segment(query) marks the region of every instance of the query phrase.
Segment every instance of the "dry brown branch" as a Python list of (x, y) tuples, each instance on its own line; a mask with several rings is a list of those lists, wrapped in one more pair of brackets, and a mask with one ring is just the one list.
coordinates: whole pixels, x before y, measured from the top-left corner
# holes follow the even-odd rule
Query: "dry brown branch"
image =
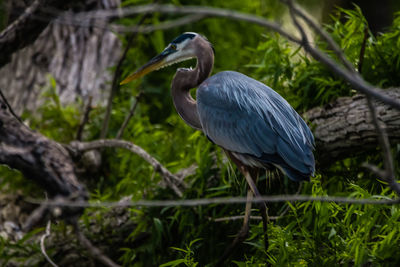
[(16, 118), (19, 122), (23, 124), (23, 123), (20, 117), (16, 114), (11, 106), (4, 95), (1, 89), (0, 90), (0, 95), (4, 104), (5, 104), (12, 116), (14, 116), (14, 118)]
[(82, 136), (84, 128), (84, 126), (88, 123), (89, 119), (89, 115), (92, 109), (92, 96), (89, 96), (87, 103), (85, 108), (84, 115), (80, 123), (77, 133), (76, 140), (80, 141), (82, 140)]
[[(298, 15), (305, 20), (306, 23), (317, 31), (330, 45), (338, 56), (343, 62), (347, 68), (347, 72), (343, 70), (349, 78), (353, 79), (359, 83), (357, 84), (365, 83), (361, 76), (354, 69), (346, 59), (344, 54), (329, 36), (322, 31), (313, 21), (309, 19), (301, 9), (295, 6), (292, 0), (281, 0), (289, 6), (290, 13), (294, 24), (301, 34), (303, 42), (303, 46), (306, 51), (316, 52), (329, 59), (320, 51), (310, 46), (303, 28), (298, 21), (296, 15)], [(390, 149), (390, 145), (386, 131), (379, 124), (376, 110), (372, 102), (371, 96), (368, 92), (363, 92), (366, 96), (368, 106), (372, 119), (372, 121), (377, 133), (379, 142), (382, 148), (382, 152), (384, 161), (385, 171), (379, 173), (383, 174), (383, 178), (396, 193), (400, 196), (400, 185), (395, 180), (395, 173), (392, 155)], [(384, 92), (381, 92), (380, 96), (384, 96)], [(370, 165), (365, 165), (371, 169), (373, 169)], [(334, 69), (338, 69), (337, 65)], [(366, 39), (364, 38), (364, 43)]]
[[(147, 13), (152, 13), (156, 12), (172, 14), (194, 14), (203, 15), (206, 17), (221, 17), (253, 23), (274, 31), (275, 31), (289, 40), (302, 46), (313, 58), (327, 66), (331, 71), (352, 85), (354, 89), (377, 99), (400, 110), (400, 102), (392, 99), (383, 94), (383, 90), (379, 88), (370, 85), (359, 75), (355, 72), (351, 72), (339, 66), (333, 59), (316, 47), (314, 47), (308, 42), (304, 42), (305, 39), (299, 39), (293, 36), (281, 28), (281, 26), (275, 23), (258, 16), (243, 13), (226, 9), (197, 6), (183, 6), (163, 5), (153, 4), (151, 5), (135, 6), (135, 7), (118, 10), (118, 14), (113, 10), (105, 10), (82, 12), (75, 17), (75, 22), (81, 24), (90, 19), (97, 18), (112, 18), (118, 15), (125, 16)], [(299, 32), (303, 31), (302, 27), (300, 25)], [(292, 9), (293, 15), (296, 11)], [(305, 19), (306, 23), (309, 20)]]
[(167, 170), (160, 162), (153, 157), (142, 148), (130, 142), (122, 140), (112, 139), (102, 139), (89, 142), (72, 142), (70, 145), (73, 150), (77, 150), (81, 152), (89, 150), (103, 148), (107, 147), (120, 148), (126, 149), (136, 154), (146, 160), (149, 164), (153, 166), (154, 170), (160, 174), (168, 186), (180, 197), (182, 197), (182, 192), (177, 185), (181, 186), (185, 186), (181, 179)]
[[(188, 207), (210, 205), (216, 204), (221, 205), (244, 204), (248, 202), (247, 197), (232, 197), (228, 198), (207, 198), (197, 199), (175, 200), (148, 200), (128, 201), (122, 202), (118, 201), (114, 202), (107, 202), (107, 201), (92, 203), (85, 201), (72, 201), (64, 199), (45, 200), (35, 199), (26, 199), (27, 203), (39, 204), (51, 206), (55, 206), (80, 207), (84, 208), (88, 207), (97, 208), (136, 207), (178, 207), (176, 206)], [(345, 204), (370, 205), (394, 205), (400, 203), (400, 199), (388, 199), (382, 195), (382, 199), (378, 199), (377, 197), (365, 199), (359, 199), (344, 197), (321, 196), (295, 195), (273, 195), (266, 196), (254, 197), (251, 203), (261, 203), (266, 202), (266, 203), (289, 202), (306, 202), (310, 201), (315, 202), (329, 202)]]
[[(231, 221), (244, 219), (246, 217), (243, 215), (239, 215), (237, 216), (224, 217), (213, 219), (215, 218), (208, 218), (211, 220), (215, 222)], [(290, 208), (290, 207), (288, 204), (285, 209), (277, 216), (268, 216), (268, 220), (277, 220), (281, 218), (287, 213)], [(300, 183), (298, 188), (294, 196), (299, 195), (300, 192), (302, 188), (302, 183)], [(262, 220), (262, 217), (260, 216), (250, 216), (250, 219), (255, 220)]]
[(50, 237), (51, 231), (51, 222), (50, 219), (47, 223), (45, 232), (40, 239), (40, 243), (41, 251), (45, 258), (48, 262), (48, 263), (54, 267), (58, 267), (58, 265), (54, 263), (48, 255), (46, 251), (45, 244), (45, 240), (49, 235)]
[(41, 205), (31, 213), (25, 222), (22, 228), (24, 232), (29, 232), (33, 227), (37, 225), (41, 222), (46, 218), (46, 214), (48, 214), (49, 209), (48, 205), (42, 204), (44, 205)]
[(365, 50), (367, 42), (369, 35), (369, 29), (367, 25), (366, 25), (364, 29), (364, 35), (363, 40), (360, 51), (358, 63), (358, 71), (361, 75), (362, 71), (362, 68), (364, 60), (365, 52)]
[(348, 61), (346, 57), (343, 53), (341, 49), (329, 34), (323, 29), (301, 8), (291, 0), (282, 0), (280, 1), (286, 4), (287, 4), (292, 11), (293, 12), (292, 16), (297, 15), (303, 19), (312, 29), (326, 41), (330, 49), (336, 54), (348, 71), (353, 72), (355, 71), (353, 64)]
[[(380, 172), (374, 171), (376, 174), (379, 173), (383, 174), (382, 178), (388, 183), (392, 190), (396, 192), (400, 197), (400, 185), (395, 180), (395, 171), (392, 154), (391, 152), (389, 140), (386, 132), (384, 128), (382, 128), (378, 119), (376, 109), (370, 97), (367, 97), (367, 101), (370, 111), (373, 123), (378, 133), (378, 138), (380, 145), (382, 149), (383, 162), (385, 171)], [(375, 170), (370, 165), (365, 165), (370, 167), (369, 169)]]
[[(212, 218), (209, 219), (215, 222), (236, 221), (234, 220), (243, 220), (245, 216), (243, 215), (239, 215), (237, 216), (223, 217), (214, 219)], [(250, 219), (253, 220), (261, 221), (262, 219), (262, 217), (260, 216), (250, 216)], [(269, 216), (269, 220), (277, 220), (281, 218), (283, 216)]]
[(94, 259), (100, 262), (106, 266), (113, 267), (118, 267), (121, 266), (115, 263), (109, 258), (105, 255), (96, 247), (90, 242), (80, 230), (78, 226), (79, 225), (75, 225), (75, 232), (77, 237), (80, 242), (88, 251)]
[(121, 33), (133, 32), (142, 33), (150, 33), (154, 31), (161, 30), (165, 30), (181, 26), (187, 25), (189, 24), (203, 19), (206, 16), (199, 14), (192, 14), (194, 15), (189, 15), (175, 20), (163, 22), (163, 23), (157, 25), (135, 26), (111, 25), (110, 25), (109, 29), (116, 32)]
[[(15, 37), (17, 31), (20, 27), (24, 28), (27, 20), (31, 17), (34, 12), (36, 12), (39, 7), (45, 1), (41, 0), (35, 0), (24, 12), (19, 18), (14, 21), (3, 30), (0, 34), (0, 44), (3, 45), (7, 45), (7, 42), (12, 42)], [(10, 59), (11, 54), (6, 56), (9, 57), (5, 59), (5, 63), (3, 65), (9, 61)], [(2, 50), (2, 54), (6, 54), (5, 49), (0, 49)]]
[[(191, 14), (202, 15), (205, 17), (222, 17), (237, 20), (245, 21), (259, 25), (266, 28), (274, 30), (291, 41), (300, 44), (300, 40), (294, 37), (289, 33), (282, 29), (279, 24), (267, 20), (261, 17), (251, 14), (247, 14), (227, 9), (206, 7), (202, 6), (177, 6), (171, 5), (152, 4), (146, 5), (132, 7), (128, 7), (117, 10), (102, 10), (85, 12), (81, 12), (76, 15), (73, 21), (68, 21), (58, 20), (62, 23), (75, 23), (75, 25), (90, 25), (90, 20), (96, 18), (114, 18), (118, 16), (130, 16), (139, 14), (161, 12), (159, 13), (180, 14)], [(54, 14), (55, 10), (46, 10), (50, 14)]]
[(120, 139), (122, 137), (123, 133), (129, 122), (132, 117), (133, 116), (136, 109), (139, 101), (143, 93), (144, 92), (140, 91), (135, 98), (135, 100), (130, 109), (128, 114), (126, 116), (123, 123), (118, 131), (117, 136), (116, 134), (116, 139)]

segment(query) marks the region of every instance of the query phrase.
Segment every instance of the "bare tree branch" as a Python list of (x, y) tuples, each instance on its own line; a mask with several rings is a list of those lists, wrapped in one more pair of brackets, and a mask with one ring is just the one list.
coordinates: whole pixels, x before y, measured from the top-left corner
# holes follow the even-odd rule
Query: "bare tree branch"
[(105, 255), (96, 247), (90, 242), (80, 230), (78, 226), (79, 225), (75, 225), (75, 232), (77, 237), (80, 242), (88, 251), (94, 259), (100, 262), (106, 266), (113, 267), (118, 267), (121, 266), (115, 263), (109, 258)]
[[(7, 42), (12, 42), (15, 37), (17, 33), (16, 33), (19, 27), (20, 27), (24, 28), (27, 20), (31, 17), (33, 13), (37, 11), (40, 5), (43, 4), (44, 0), (35, 0), (24, 12), (19, 18), (14, 21), (3, 30), (0, 34), (0, 46), (2, 53), (3, 54), (7, 54), (6, 49), (1, 48), (3, 44), (7, 44)], [(5, 63), (3, 63), (3, 65), (8, 62), (11, 55), (11, 53), (6, 56), (9, 58), (4, 59)], [(5, 53), (2, 52), (4, 51)]]
[[(299, 15), (327, 41), (344, 64), (348, 70), (348, 72), (341, 70), (351, 79), (357, 80), (359, 85), (365, 83), (361, 76), (354, 69), (346, 59), (344, 54), (328, 35), (323, 32), (313, 21), (309, 19), (301, 9), (295, 7), (292, 0), (281, 0), (289, 6), (290, 13), (294, 24), (299, 31), (302, 37), (304, 49), (312, 54), (321, 56), (325, 57), (325, 60), (331, 60), (327, 56), (317, 49), (310, 46), (303, 28), (298, 21), (296, 15)], [(379, 142), (382, 148), (385, 170), (382, 174), (384, 174), (383, 179), (388, 182), (390, 187), (400, 196), (400, 185), (395, 180), (395, 175), (392, 154), (391, 156), (390, 146), (386, 131), (380, 126), (374, 105), (373, 104), (371, 98), (371, 94), (366, 92), (367, 91), (359, 90), (366, 94), (367, 103), (371, 114), (372, 120), (378, 135)], [(365, 45), (366, 38), (365, 37), (363, 46)], [(379, 96), (385, 96), (382, 92)], [(333, 69), (339, 70), (337, 66)], [(362, 53), (363, 55), (364, 46), (362, 48)], [(367, 165), (372, 170), (371, 166)], [(376, 169), (374, 173), (377, 173)], [(327, 65), (328, 61), (325, 62)]]
[(151, 165), (152, 165), (156, 172), (160, 173), (167, 185), (169, 187), (180, 197), (182, 196), (182, 192), (177, 185), (181, 186), (185, 186), (181, 179), (167, 170), (161, 163), (149, 154), (142, 148), (130, 142), (122, 140), (110, 139), (102, 139), (89, 142), (72, 142), (70, 145), (73, 151), (75, 149), (82, 152), (89, 150), (102, 148), (107, 147), (114, 147), (126, 149), (136, 154), (141, 157), (145, 160)]
[(23, 124), (23, 123), (20, 117), (16, 114), (11, 106), (4, 95), (1, 89), (0, 90), (0, 95), (2, 99), (3, 103), (4, 103), (12, 115), (22, 124)]
[[(118, 15), (127, 16), (145, 13), (152, 13), (156, 12), (172, 14), (194, 14), (203, 15), (206, 17), (221, 17), (253, 23), (277, 32), (292, 42), (302, 45), (305, 51), (309, 53), (315, 59), (327, 66), (330, 70), (353, 86), (353, 88), (372, 97), (376, 98), (383, 102), (400, 110), (400, 102), (387, 97), (383, 94), (383, 90), (368, 84), (354, 71), (351, 72), (341, 67), (330, 57), (316, 47), (311, 46), (311, 44), (295, 37), (280, 27), (282, 26), (258, 16), (252, 14), (248, 14), (226, 9), (197, 6), (181, 6), (165, 5), (151, 4), (153, 5), (134, 6), (136, 7), (122, 9), (117, 12), (113, 10), (103, 10), (87, 12), (81, 12), (74, 18), (77, 23), (85, 23), (88, 19), (95, 18), (112, 18)], [(306, 22), (311, 22), (306, 17), (301, 14), (303, 18)], [(334, 52), (338, 52), (337, 48), (334, 48)], [(55, 12), (48, 10), (49, 14)], [(293, 9), (293, 13), (298, 12)], [(344, 64), (349, 67), (347, 63)], [(321, 30), (317, 32), (323, 32)], [(339, 58), (345, 58), (341, 56)]]
[(126, 116), (123, 123), (118, 131), (117, 136), (116, 134), (116, 139), (120, 139), (122, 137), (123, 133), (129, 122), (132, 117), (133, 116), (136, 109), (139, 101), (143, 93), (144, 92), (140, 91), (135, 98), (135, 100), (131, 107), (129, 112)]
[(386, 132), (381, 126), (378, 120), (376, 110), (373, 104), (371, 99), (367, 96), (367, 101), (370, 111), (373, 123), (378, 133), (378, 137), (380, 145), (382, 148), (383, 160), (385, 171), (381, 174), (385, 174), (381, 177), (387, 182), (393, 191), (394, 190), (400, 197), (400, 185), (395, 180), (395, 172), (392, 154), (390, 148), (389, 140)]
[(89, 119), (89, 115), (92, 109), (92, 96), (89, 96), (87, 103), (85, 107), (84, 115), (80, 123), (77, 133), (76, 140), (80, 141), (82, 140), (82, 136), (84, 128), (84, 126), (88, 123)]
[(200, 14), (192, 14), (194, 15), (189, 15), (175, 20), (169, 21), (156, 25), (136, 26), (131, 27), (133, 26), (115, 25), (117, 24), (110, 25), (109, 29), (113, 31), (115, 31), (119, 33), (136, 32), (141, 33), (150, 33), (154, 31), (161, 30), (165, 30), (181, 26), (187, 25), (194, 22), (204, 19), (207, 16)]
[(326, 41), (330, 49), (332, 49), (338, 57), (342, 62), (348, 71), (353, 72), (355, 71), (353, 64), (348, 61), (346, 57), (343, 53), (341, 49), (328, 33), (321, 28), (304, 10), (294, 3), (293, 4), (293, 0), (282, 0), (280, 1), (288, 5), (291, 10), (292, 10), (293, 14), (292, 16), (297, 15), (303, 19), (312, 29)]
[(40, 239), (40, 243), (41, 251), (45, 258), (49, 263), (51, 265), (54, 267), (58, 267), (58, 265), (54, 263), (48, 255), (46, 251), (45, 244), (45, 240), (49, 235), (50, 237), (51, 221), (49, 220), (47, 224), (45, 232)]
[[(216, 204), (219, 205), (243, 204), (248, 202), (247, 197), (231, 197), (227, 198), (206, 198), (196, 199), (174, 200), (149, 200), (127, 201), (122, 202), (118, 201), (114, 202), (108, 202), (106, 201), (93, 203), (85, 201), (72, 201), (59, 198), (53, 200), (27, 199), (25, 201), (35, 204), (39, 204), (51, 206), (84, 207), (90, 207), (95, 208), (104, 207), (108, 208), (123, 207), (174, 207), (179, 206), (186, 207), (210, 205)], [(388, 199), (382, 196), (382, 200), (377, 198), (359, 199), (344, 197), (320, 196), (296, 195), (270, 195), (268, 196), (253, 197), (252, 203), (261, 203), (266, 202), (266, 203), (289, 202), (306, 202), (310, 201), (315, 202), (329, 202), (345, 204), (370, 205), (394, 205), (400, 203), (400, 198), (394, 199)]]
[(369, 30), (367, 24), (364, 29), (364, 35), (363, 40), (360, 51), (358, 65), (358, 71), (361, 75), (362, 71), (362, 68), (364, 60), (365, 50), (369, 34)]
[[(78, 13), (73, 20), (78, 24), (90, 24), (89, 20), (95, 18), (113, 18), (118, 16), (128, 16), (146, 13), (154, 13), (156, 12), (174, 14), (191, 14), (202, 15), (205, 17), (223, 17), (232, 19), (245, 21), (259, 25), (277, 32), (291, 41), (299, 44), (300, 40), (294, 37), (289, 33), (284, 30), (276, 23), (267, 20), (253, 14), (247, 14), (227, 9), (206, 7), (202, 6), (179, 6), (169, 5), (152, 4), (146, 5), (122, 8), (118, 12), (115, 10), (103, 10), (84, 12)], [(54, 14), (55, 10), (46, 10), (50, 14)], [(146, 33), (150, 29), (145, 29)], [(60, 23), (64, 23), (61, 19)], [(67, 20), (66, 23), (70, 23)]]
[[(211, 220), (215, 222), (219, 222), (232, 221), (240, 220), (244, 219), (245, 216), (243, 215), (237, 215), (239, 216), (235, 216), (225, 217), (218, 218), (212, 219), (214, 218), (208, 218)], [(253, 220), (261, 221), (262, 219), (262, 217), (260, 216), (250, 216), (250, 219)], [(269, 216), (269, 220), (277, 220), (281, 218), (283, 216)]]

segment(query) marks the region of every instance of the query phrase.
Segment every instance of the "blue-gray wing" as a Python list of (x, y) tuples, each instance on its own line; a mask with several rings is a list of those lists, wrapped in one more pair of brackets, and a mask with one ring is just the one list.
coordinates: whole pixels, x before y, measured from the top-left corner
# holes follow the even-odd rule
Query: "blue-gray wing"
[[(315, 164), (312, 151), (314, 143), (313, 135), (307, 125), (292, 107), (277, 93), (265, 85), (241, 73), (230, 71), (223, 71), (209, 78), (200, 85), (197, 91), (197, 98), (198, 112), (204, 133), (216, 144), (232, 152), (250, 156), (262, 163), (271, 163), (284, 169), (287, 175), (294, 180), (303, 180), (314, 174)], [(297, 172), (301, 175), (295, 178)]]

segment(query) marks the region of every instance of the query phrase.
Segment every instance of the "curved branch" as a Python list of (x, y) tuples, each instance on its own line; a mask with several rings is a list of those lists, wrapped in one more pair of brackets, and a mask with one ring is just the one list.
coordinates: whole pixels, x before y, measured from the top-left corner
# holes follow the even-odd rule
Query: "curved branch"
[(167, 21), (163, 23), (155, 25), (137, 26), (112, 25), (111, 24), (110, 29), (119, 33), (133, 32), (142, 33), (148, 33), (159, 30), (165, 30), (185, 25), (201, 20), (207, 16), (200, 14), (192, 14), (194, 15), (189, 15), (175, 20), (169, 21)]
[[(154, 4), (152, 5), (146, 5), (138, 6), (116, 10), (104, 10), (92, 12), (84, 12), (80, 13), (75, 17), (75, 21), (79, 23), (95, 18), (107, 18), (157, 12), (173, 14), (194, 14), (203, 15), (207, 17), (222, 17), (231, 19), (244, 21), (259, 25), (266, 28), (277, 32), (292, 42), (302, 45), (305, 51), (309, 53), (313, 58), (327, 66), (330, 70), (353, 86), (357, 91), (364, 93), (400, 110), (400, 102), (392, 99), (384, 94), (384, 90), (370, 85), (356, 72), (351, 72), (337, 65), (335, 61), (316, 47), (311, 46), (311, 44), (295, 37), (286, 31), (278, 24), (252, 14), (247, 14), (227, 9), (198, 6), (184, 6), (162, 5)], [(308, 23), (307, 19), (304, 20)]]
[[(128, 16), (146, 13), (157, 13), (155, 12), (174, 14), (193, 14), (202, 15), (205, 17), (221, 17), (249, 22), (273, 30), (277, 32), (291, 41), (299, 44), (300, 40), (294, 37), (289, 33), (282, 29), (279, 24), (267, 20), (261, 17), (251, 14), (247, 14), (227, 9), (206, 7), (202, 6), (177, 6), (171, 5), (152, 4), (148, 5), (144, 5), (125, 8), (117, 10), (101, 10), (97, 11), (81, 12), (76, 15), (73, 21), (79, 25), (84, 24), (90, 24), (90, 19), (98, 18), (115, 18), (121, 16)], [(53, 10), (47, 10), (48, 14), (54, 14)], [(65, 21), (65, 23), (71, 23), (71, 21)], [(59, 22), (64, 23), (60, 19)], [(149, 29), (142, 29), (147, 31)]]
[(353, 72), (355, 72), (355, 69), (353, 65), (349, 62), (344, 54), (341, 49), (329, 34), (325, 31), (315, 22), (313, 20), (303, 9), (298, 6), (299, 5), (294, 4), (292, 0), (282, 0), (280, 1), (288, 5), (291, 9), (294, 15), (298, 15), (301, 18), (319, 35), (326, 41), (330, 49), (336, 54), (348, 71)]
[(72, 142), (70, 145), (71, 148), (77, 150), (81, 152), (85, 151), (90, 150), (108, 147), (121, 148), (126, 149), (136, 154), (141, 157), (145, 160), (151, 165), (152, 165), (155, 171), (161, 174), (161, 175), (169, 187), (180, 197), (182, 196), (182, 191), (176, 186), (179, 185), (184, 186), (183, 181), (173, 174), (168, 170), (157, 160), (148, 153), (142, 148), (130, 142), (122, 140), (112, 139), (101, 139), (90, 142)]

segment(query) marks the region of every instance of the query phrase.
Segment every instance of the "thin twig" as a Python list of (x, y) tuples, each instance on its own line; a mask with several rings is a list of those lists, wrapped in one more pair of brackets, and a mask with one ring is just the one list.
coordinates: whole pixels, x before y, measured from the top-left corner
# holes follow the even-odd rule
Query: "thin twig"
[(10, 24), (1, 32), (0, 33), (0, 39), (4, 38), (6, 35), (10, 34), (10, 32), (14, 31), (17, 26), (25, 22), (25, 20), (33, 14), (38, 8), (42, 3), (40, 2), (45, 2), (42, 0), (35, 0), (29, 7), (24, 10), (24, 13), (15, 20)]
[(292, 3), (292, 1), (286, 1), (288, 4), (289, 8), (289, 12), (291, 16), (293, 24), (294, 24), (300, 33), (301, 37), (301, 44), (304, 48), (306, 45), (310, 45), (307, 43), (309, 42), (308, 39), (307, 34), (306, 34), (304, 29), (303, 28), (300, 24), (296, 17), (293, 5), (292, 5), (288, 3)]
[[(253, 14), (247, 14), (227, 9), (206, 7), (202, 6), (179, 6), (155, 4), (151, 4), (147, 5), (144, 5), (132, 7), (126, 7), (118, 10), (102, 10), (82, 12), (77, 13), (74, 19), (78, 23), (85, 23), (91, 19), (96, 18), (113, 18), (119, 16), (129, 16), (146, 13), (154, 13), (156, 12), (172, 14), (193, 14), (202, 15), (206, 17), (221, 17), (250, 22), (276, 31), (289, 40), (296, 43), (300, 43), (300, 40), (294, 37), (289, 33), (282, 29), (279, 24), (267, 20)], [(54, 10), (46, 10), (47, 13), (52, 14), (58, 13)], [(68, 21), (64, 22), (68, 24)]]
[(387, 171), (387, 175), (389, 175), (394, 178), (394, 166), (390, 148), (390, 144), (388, 139), (387, 134), (384, 128), (382, 128), (379, 122), (377, 114), (376, 109), (370, 97), (366, 97), (367, 99), (368, 106), (370, 110), (373, 123), (378, 132), (378, 139), (382, 148), (384, 161), (385, 170)]
[(293, 14), (297, 15), (303, 19), (311, 28), (327, 42), (328, 46), (337, 56), (341, 61), (348, 71), (353, 72), (355, 71), (353, 64), (349, 62), (345, 55), (344, 54), (341, 49), (329, 34), (320, 27), (302, 8), (297, 5), (291, 0), (282, 0), (280, 1), (288, 5), (290, 9), (292, 9)]
[(165, 22), (160, 24), (154, 25), (138, 26), (134, 26), (114, 25), (110, 25), (110, 30), (120, 33), (134, 32), (141, 33), (150, 33), (159, 30), (165, 30), (182, 26), (204, 19), (207, 16), (200, 14), (192, 14), (194, 15), (190, 15), (174, 20)]
[[(383, 174), (383, 178), (388, 182), (390, 187), (400, 196), (400, 185), (395, 180), (395, 176), (393, 160), (390, 149), (390, 144), (386, 132), (379, 124), (375, 108), (370, 97), (374, 94), (370, 94), (373, 90), (369, 92), (361, 90), (366, 95), (368, 106), (370, 110), (373, 123), (378, 134), (378, 138), (381, 146), (384, 160), (385, 171), (379, 173)], [(356, 85), (360, 86), (360, 84), (365, 83), (361, 76), (351, 68), (348, 72), (338, 67), (323, 53), (319, 50), (310, 46), (303, 28), (299, 23), (296, 17), (295, 5), (294, 5), (292, 0), (281, 0), (289, 6), (290, 13), (294, 24), (299, 31), (302, 37), (304, 49), (312, 54), (316, 58), (320, 57), (320, 61), (324, 61), (328, 65), (330, 64), (334, 70), (341, 72), (352, 81), (355, 81)], [(335, 47), (335, 51), (339, 56), (340, 58), (345, 59), (345, 56), (342, 51)], [(378, 171), (370, 165), (364, 165), (368, 168), (372, 170), (376, 173), (378, 173)], [(318, 27), (310, 20), (305, 19), (306, 22), (313, 25), (312, 27)], [(302, 13), (297, 10), (297, 14)]]
[(35, 226), (45, 218), (46, 214), (48, 214), (49, 210), (49, 206), (45, 204), (42, 204), (32, 212), (26, 220), (22, 228), (24, 232), (28, 232)]
[(143, 92), (141, 91), (140, 91), (135, 98), (135, 100), (131, 107), (129, 112), (126, 116), (123, 123), (116, 136), (116, 139), (120, 139), (122, 137), (123, 133), (129, 122), (132, 117), (133, 116)]
[[(197, 199), (175, 200), (144, 200), (120, 202), (121, 201), (109, 202), (106, 201), (93, 203), (85, 201), (75, 201), (58, 199), (52, 200), (44, 200), (27, 198), (25, 201), (35, 204), (39, 204), (51, 206), (84, 207), (99, 208), (134, 207), (175, 207), (180, 206), (185, 207), (211, 205), (217, 204), (222, 205), (242, 204), (248, 202), (247, 197), (231, 197), (227, 198), (207, 198)], [(315, 196), (301, 195), (275, 195), (273, 196), (262, 196), (253, 198), (252, 203), (261, 203), (265, 202), (269, 203), (286, 202), (306, 202), (310, 201), (317, 202), (329, 202), (346, 204), (369, 205), (394, 205), (400, 203), (400, 199), (388, 199), (382, 195), (382, 199), (373, 198), (363, 199), (359, 199), (344, 197)]]
[(365, 50), (368, 37), (369, 33), (369, 30), (367, 24), (364, 29), (364, 34), (363, 41), (361, 46), (359, 58), (358, 65), (358, 71), (361, 75), (362, 71), (362, 68), (364, 60)]
[[(212, 221), (216, 222), (220, 222), (231, 221), (240, 220), (244, 219), (245, 216), (243, 215), (237, 215), (239, 216), (235, 216), (225, 217), (218, 218), (212, 219), (214, 218), (208, 218)], [(262, 219), (262, 217), (260, 216), (250, 216), (251, 221), (252, 220), (256, 220), (261, 221)], [(283, 216), (269, 216), (269, 220), (277, 220), (281, 218)]]
[[(277, 216), (275, 216), (276, 220), (281, 218), (285, 216), (285, 214), (289, 211), (290, 207), (290, 205), (286, 205), (285, 209)], [(293, 195), (299, 195), (301, 191), (302, 187), (302, 185), (304, 184), (300, 183), (298, 188), (295, 194)]]
[(0, 95), (2, 99), (12, 115), (22, 124), (23, 124), (22, 119), (16, 114), (7, 100), (1, 89), (0, 90)]
[[(112, 107), (112, 102), (117, 91), (119, 87), (119, 82), (122, 71), (121, 72), (122, 64), (125, 59), (127, 54), (133, 43), (138, 33), (134, 32), (128, 37), (128, 41), (126, 46), (117, 64), (114, 74), (113, 78), (110, 92), (109, 97), (107, 103), (106, 111), (101, 131), (100, 136), (101, 139), (104, 139), (106, 137), (108, 130)], [(152, 14), (150, 13), (145, 13), (137, 24), (137, 26), (139, 26), (144, 23), (144, 21)], [(122, 9), (118, 9), (118, 14), (121, 15), (120, 11)]]
[[(138, 14), (154, 12), (173, 14), (199, 14), (208, 17), (222, 17), (236, 20), (240, 20), (256, 24), (277, 32), (292, 42), (302, 45), (305, 51), (307, 52), (318, 61), (324, 64), (334, 73), (352, 85), (354, 89), (373, 97), (395, 108), (400, 110), (400, 102), (387, 96), (382, 93), (382, 89), (374, 87), (366, 83), (356, 72), (352, 72), (337, 65), (335, 61), (319, 49), (310, 45), (310, 43), (302, 41), (281, 28), (281, 26), (275, 23), (258, 16), (252, 14), (248, 14), (226, 9), (197, 6), (183, 6), (163, 5), (151, 4), (153, 5), (134, 6), (136, 7), (122, 9), (120, 14), (123, 16), (128, 16)], [(117, 16), (117, 12), (113, 10), (99, 10), (79, 13), (75, 18), (78, 21), (84, 21), (90, 18), (105, 18)]]
[(370, 110), (372, 121), (378, 133), (378, 138), (380, 145), (382, 148), (382, 153), (384, 161), (384, 171), (378, 171), (377, 168), (374, 168), (370, 165), (363, 165), (378, 174), (379, 173), (384, 180), (388, 183), (392, 190), (394, 190), (400, 197), (400, 184), (397, 183), (395, 179), (395, 171), (393, 159), (391, 151), (390, 146), (389, 140), (385, 129), (380, 126), (375, 107), (370, 97), (366, 96), (367, 100), (368, 106)]
[(85, 125), (88, 123), (89, 119), (89, 115), (92, 109), (92, 96), (89, 96), (87, 104), (85, 108), (84, 115), (80, 123), (77, 133), (76, 140), (81, 141), (82, 139), (83, 130)]
[(45, 234), (43, 234), (40, 240), (40, 243), (41, 251), (44, 256), (49, 263), (51, 265), (54, 267), (58, 267), (58, 265), (54, 263), (48, 255), (46, 251), (45, 244), (45, 240), (49, 235), (50, 237), (51, 231), (51, 221), (49, 220), (46, 227)]
[[(232, 221), (241, 220), (245, 218), (245, 215), (240, 215), (236, 216), (223, 217), (217, 218), (209, 218), (211, 221), (218, 222)], [(260, 216), (250, 216), (249, 218), (252, 220), (262, 220), (262, 217)]]
[(77, 224), (74, 226), (76, 235), (81, 244), (85, 247), (94, 259), (100, 262), (106, 266), (113, 267), (118, 267), (121, 266), (115, 263), (109, 258), (105, 255), (96, 247), (92, 244), (80, 230)]
[(177, 186), (177, 184), (185, 187), (184, 182), (175, 175), (170, 172), (157, 160), (148, 153), (142, 148), (130, 142), (122, 140), (112, 139), (101, 139), (90, 142), (73, 142), (69, 145), (74, 149), (76, 149), (79, 151), (83, 151), (102, 148), (107, 147), (112, 147), (123, 148), (128, 150), (138, 155), (151, 164), (156, 172), (160, 173), (169, 188), (170, 187), (180, 198), (183, 195), (181, 191)]

